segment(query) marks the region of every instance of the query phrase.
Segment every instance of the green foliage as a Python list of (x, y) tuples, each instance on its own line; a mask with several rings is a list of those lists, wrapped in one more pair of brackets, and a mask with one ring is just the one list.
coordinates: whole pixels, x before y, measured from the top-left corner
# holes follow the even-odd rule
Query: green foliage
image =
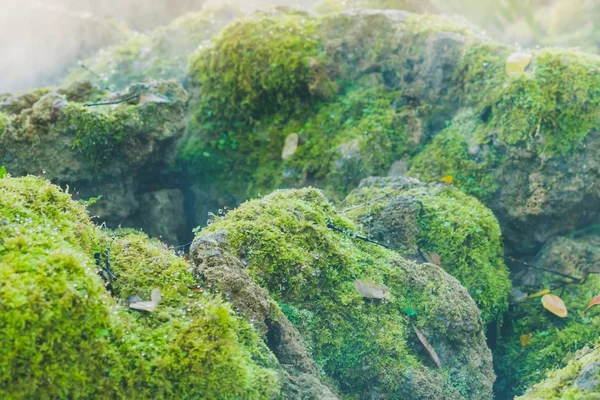
[[(419, 268), (380, 246), (360, 241), (327, 228), (328, 221), (353, 231), (357, 229), (348, 219), (337, 214), (320, 192), (313, 188), (293, 191), (277, 191), (261, 200), (248, 202), (215, 221), (199, 233), (199, 237), (215, 232), (224, 232), (233, 251), (247, 262), (247, 270), (257, 282), (268, 290), (273, 299), (283, 305), (283, 312), (294, 320), (314, 358), (328, 375), (336, 381), (343, 393), (350, 398), (366, 395), (372, 387), (392, 398), (404, 398), (415, 386), (410, 379), (442, 380), (445, 392), (430, 392), (432, 396), (460, 397), (451, 381), (466, 379), (454, 368), (439, 370), (426, 367), (431, 361), (416, 354), (406, 341), (412, 334), (411, 322), (421, 328), (427, 326), (432, 343), (441, 336), (453, 341), (465, 340), (459, 329), (448, 329), (449, 320), (457, 322), (464, 314), (476, 309), (468, 305), (469, 297), (455, 292), (451, 283), (437, 267)], [(352, 286), (357, 278), (386, 284), (392, 291), (392, 300), (386, 301), (364, 299)], [(436, 384), (429, 384), (417, 390), (434, 390)], [(412, 317), (407, 316), (405, 310), (413, 310)], [(472, 392), (473, 398), (483, 394)], [(424, 283), (415, 285), (413, 279)], [(419, 398), (424, 394), (410, 394)], [(303, 317), (308, 311), (310, 318)], [(471, 316), (478, 319), (477, 312)]]
[[(547, 371), (561, 368), (565, 366), (574, 353), (585, 346), (593, 347), (598, 340), (598, 323), (600, 323), (600, 313), (592, 308), (584, 317), (583, 312), (590, 300), (600, 293), (600, 278), (592, 274), (584, 283), (579, 285), (571, 285), (563, 292), (557, 291), (552, 293), (560, 296), (568, 309), (568, 316), (562, 319), (544, 309), (540, 298), (528, 299), (511, 310), (508, 324), (502, 340), (503, 346), (497, 351), (496, 366), (498, 373), (497, 392), (512, 396), (521, 394), (530, 386), (543, 380)], [(527, 347), (522, 347), (519, 341), (520, 336), (532, 333), (532, 337)]]
[(0, 169), (0, 179), (5, 178), (7, 175), (7, 171), (5, 167), (3, 166), (1, 166)]
[[(119, 279), (114, 283), (114, 297), (107, 292), (96, 270), (93, 257), (95, 251), (104, 252), (111, 242), (110, 234), (93, 226), (85, 209), (57, 187), (36, 177), (0, 179), (0, 330), (0, 397), (5, 398), (154, 398), (269, 399), (278, 392), (278, 384), (273, 371), (264, 366), (270, 357), (247, 321), (237, 317), (227, 304), (218, 298), (189, 291), (186, 285), (195, 283), (187, 263), (157, 241), (151, 241), (144, 236), (122, 233), (111, 246), (112, 269)], [(162, 301), (154, 313), (137, 312), (121, 306), (125, 297), (135, 294), (146, 299), (154, 287), (161, 289)]]

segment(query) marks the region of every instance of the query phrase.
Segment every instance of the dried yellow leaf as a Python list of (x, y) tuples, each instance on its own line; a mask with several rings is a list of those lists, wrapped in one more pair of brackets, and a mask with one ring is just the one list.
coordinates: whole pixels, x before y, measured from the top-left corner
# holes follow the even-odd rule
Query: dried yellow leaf
[(530, 64), (533, 57), (531, 54), (527, 53), (519, 52), (515, 52), (510, 55), (506, 62), (506, 67), (505, 65), (507, 75), (513, 77), (517, 77), (523, 74), (528, 65)]
[(522, 335), (520, 337), (520, 343), (522, 347), (524, 347), (528, 345), (532, 337), (532, 333), (528, 333), (530, 334)]
[(535, 298), (543, 296), (550, 293), (550, 291), (549, 289), (545, 289), (541, 291), (527, 296), (527, 298)]

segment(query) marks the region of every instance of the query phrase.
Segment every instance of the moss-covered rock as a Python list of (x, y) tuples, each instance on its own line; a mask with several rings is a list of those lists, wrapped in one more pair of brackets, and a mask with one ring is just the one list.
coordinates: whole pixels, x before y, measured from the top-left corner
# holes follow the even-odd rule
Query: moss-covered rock
[[(0, 397), (5, 398), (227, 398), (270, 399), (279, 392), (278, 369), (277, 362), (249, 323), (238, 316), (220, 297), (191, 291), (187, 286), (196, 284), (187, 262), (170, 251), (165, 246), (142, 235), (120, 232), (115, 236), (92, 225), (84, 207), (73, 201), (70, 196), (48, 182), (37, 178), (5, 178), (0, 179), (0, 384)], [(126, 307), (125, 299), (133, 295), (148, 299), (153, 288), (159, 288), (162, 299), (154, 312), (139, 312)], [(94, 253), (99, 252), (103, 263), (108, 263), (106, 249), (110, 249), (110, 265), (115, 276), (112, 283), (112, 293), (107, 290), (94, 261)]]
[(411, 178), (367, 178), (345, 199), (346, 215), (360, 223), (368, 236), (397, 250), (406, 257), (424, 262), (429, 261), (431, 253), (440, 257), (440, 265), (466, 287), (482, 312), (482, 320), (486, 324), (496, 321), (500, 322), (508, 306), (508, 296), (512, 288), (504, 261), (500, 228), (492, 212), (477, 200), (446, 184), (424, 184)]
[(597, 389), (600, 382), (599, 370), (600, 368), (600, 357), (595, 347), (591, 349), (587, 347), (576, 353), (567, 366), (563, 368), (550, 373), (547, 379), (529, 389), (524, 395), (517, 398), (520, 400), (539, 400), (582, 399), (580, 400), (588, 399), (592, 400), (600, 398), (600, 394)]
[[(354, 10), (317, 17), (295, 13), (259, 14), (228, 27), (211, 47), (192, 57), (190, 76), (193, 92), (190, 112), (193, 116), (179, 158), (202, 184), (216, 186), (230, 205), (262, 192), (266, 193), (275, 188), (314, 185), (324, 189), (333, 198), (342, 198), (366, 175), (382, 175), (394, 161), (417, 155), (409, 164), (411, 175), (432, 182), (448, 175), (454, 176), (457, 187), (479, 198), (497, 214), (511, 247), (524, 253), (536, 250), (549, 238), (579, 228), (583, 221), (597, 218), (600, 199), (594, 189), (600, 167), (593, 156), (598, 148), (597, 117), (600, 110), (599, 58), (570, 50), (543, 49), (531, 52), (531, 61), (522, 72), (509, 77), (506, 64), (515, 49), (493, 42), (471, 27), (443, 18), (390, 10)], [(297, 150), (282, 158), (287, 137), (297, 134)], [(328, 88), (310, 91), (314, 87)]]
[[(175, 142), (183, 133), (185, 109), (187, 94), (179, 83), (171, 80), (132, 85), (125, 93), (111, 94), (100, 90), (85, 82), (78, 82), (58, 89), (38, 90), (22, 95), (5, 97), (0, 106), (0, 117), (2, 129), (0, 133), (0, 161), (14, 177), (30, 174), (41, 175), (57, 184), (74, 188), (78, 197), (84, 200), (100, 195), (104, 197), (91, 209), (104, 220), (115, 226), (134, 213), (139, 205), (139, 198), (149, 185), (152, 190), (173, 182), (161, 183), (175, 154)], [(121, 101), (128, 100), (117, 104), (98, 105), (104, 102)]]
[[(585, 346), (593, 347), (598, 341), (599, 336), (597, 327), (600, 322), (600, 315), (596, 309), (592, 308), (584, 315), (584, 311), (589, 302), (600, 293), (600, 279), (596, 273), (600, 255), (600, 235), (590, 234), (582, 237), (566, 238), (557, 238), (548, 243), (535, 260), (536, 269), (523, 265), (520, 271), (515, 272), (516, 281), (522, 291), (532, 294), (548, 288), (563, 300), (568, 310), (567, 318), (559, 318), (543, 308), (539, 297), (523, 300), (511, 307), (504, 334), (500, 342), (504, 344), (495, 352), (498, 376), (497, 391), (507, 396), (523, 393), (526, 388), (543, 380), (547, 372), (564, 367), (577, 351)], [(553, 271), (584, 280), (579, 283), (548, 271)], [(531, 339), (524, 347), (520, 342), (520, 336), (532, 334)]]
[(95, 83), (115, 89), (123, 89), (134, 83), (146, 80), (169, 79), (177, 79), (181, 80), (185, 77), (188, 61), (187, 57), (241, 13), (229, 6), (224, 6), (219, 8), (188, 13), (176, 19), (166, 26), (157, 28), (148, 34), (137, 34), (122, 43), (103, 49), (93, 56), (83, 61), (83, 66), (73, 66), (68, 75), (64, 78), (64, 82), (68, 83), (79, 80), (88, 80), (97, 81), (96, 73), (103, 80)]
[[(192, 249), (192, 255), (201, 272), (211, 274), (212, 259), (230, 261), (219, 261), (219, 273), (225, 273), (224, 265), (250, 276), (281, 308), (300, 333), (309, 355), (336, 384), (345, 397), (370, 398), (374, 396), (414, 399), (447, 398), (489, 399), (491, 395), (491, 385), (494, 379), (489, 351), (486, 346), (480, 314), (466, 290), (454, 279), (437, 266), (429, 264), (415, 264), (378, 245), (364, 242), (330, 228), (335, 227), (355, 232), (359, 228), (347, 218), (337, 213), (320, 191), (311, 188), (276, 192), (259, 200), (249, 201), (222, 217), (216, 217), (211, 224), (200, 232)], [(355, 280), (367, 280), (384, 284), (390, 288), (392, 296), (388, 301), (363, 298), (354, 287)], [(256, 300), (252, 300), (257, 292), (226, 284), (212, 287), (247, 305), (242, 312), (257, 316)], [(437, 368), (417, 338), (413, 326), (421, 330), (439, 355), (443, 367)], [(266, 323), (267, 336), (274, 334)]]

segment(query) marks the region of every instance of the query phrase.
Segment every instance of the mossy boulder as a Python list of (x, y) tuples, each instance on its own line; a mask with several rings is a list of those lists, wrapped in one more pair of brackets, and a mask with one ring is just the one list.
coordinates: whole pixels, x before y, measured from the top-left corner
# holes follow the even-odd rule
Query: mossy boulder
[(447, 272), (459, 280), (469, 291), (482, 313), (482, 320), (486, 324), (496, 321), (501, 324), (502, 316), (508, 307), (508, 296), (512, 288), (507, 268), (504, 263), (500, 227), (492, 212), (477, 200), (444, 183), (425, 184), (410, 178), (367, 178), (344, 200), (345, 214), (360, 223), (367, 236), (396, 250), (406, 257), (421, 262), (425, 262), (439, 256), (439, 264)]
[[(192, 88), (191, 118), (179, 157), (195, 180), (217, 188), (229, 206), (260, 193), (267, 193), (275, 188), (313, 185), (326, 190), (329, 197), (341, 199), (367, 175), (383, 175), (393, 162), (407, 158), (410, 175), (426, 181), (436, 181), (447, 175), (454, 176), (457, 187), (483, 201), (497, 215), (511, 249), (521, 252), (534, 252), (549, 238), (582, 227), (585, 221), (597, 219), (600, 199), (595, 190), (600, 167), (594, 157), (598, 149), (597, 125), (600, 108), (599, 57), (570, 50), (544, 49), (531, 52), (529, 64), (513, 72), (510, 58), (516, 49), (492, 41), (473, 28), (449, 19), (392, 10), (352, 10), (316, 17), (299, 13), (263, 13), (244, 19), (225, 29), (212, 46), (191, 57), (189, 81)], [(297, 134), (297, 149), (284, 157), (285, 142)]]
[(593, 400), (600, 398), (599, 388), (600, 382), (600, 356), (595, 348), (586, 347), (575, 354), (572, 360), (564, 368), (550, 372), (548, 378), (532, 387), (522, 396), (518, 397), (518, 400), (534, 400), (587, 399)]
[[(600, 322), (600, 315), (596, 309), (592, 308), (584, 314), (585, 309), (590, 301), (600, 293), (600, 279), (597, 274), (597, 266), (600, 259), (600, 237), (596, 232), (582, 236), (556, 238), (547, 244), (533, 262), (534, 268), (516, 263), (514, 267), (516, 283), (522, 292), (533, 294), (547, 289), (563, 300), (567, 308), (568, 314), (566, 318), (561, 318), (546, 310), (541, 304), (540, 297), (524, 299), (510, 308), (500, 347), (495, 353), (498, 375), (497, 392), (509, 396), (522, 393), (529, 387), (543, 380), (548, 371), (565, 367), (568, 361), (574, 359), (576, 351), (586, 346), (594, 347), (600, 337), (597, 327)], [(531, 334), (531, 340), (524, 346), (520, 343), (521, 336)], [(559, 275), (547, 271), (555, 271), (566, 276)], [(582, 280), (576, 282), (568, 276)]]
[(129, 39), (113, 46), (102, 49), (96, 54), (82, 61), (83, 65), (73, 65), (70, 71), (63, 80), (64, 84), (80, 80), (93, 80), (97, 85), (107, 86), (114, 90), (124, 89), (134, 83), (146, 80), (160, 80), (173, 79), (184, 80), (188, 63), (188, 56), (191, 54), (236, 17), (240, 16), (240, 12), (229, 6), (223, 6), (218, 8), (188, 13), (177, 18), (167, 25), (158, 28), (148, 33), (132, 35)]
[[(0, 381), (0, 398), (212, 398), (269, 399), (278, 395), (280, 388), (280, 367), (249, 322), (237, 316), (229, 304), (220, 297), (190, 290), (188, 286), (197, 284), (187, 262), (159, 243), (137, 233), (105, 231), (93, 225), (85, 208), (71, 199), (69, 195), (47, 181), (33, 177), (13, 178), (0, 178)], [(162, 299), (153, 312), (136, 311), (127, 307), (126, 299), (132, 295), (147, 299), (154, 288), (159, 288)], [(99, 275), (94, 256), (98, 253), (104, 266), (108, 261), (107, 248), (110, 252), (110, 264), (114, 277), (109, 289)]]
[(175, 154), (175, 143), (183, 134), (185, 107), (188, 93), (176, 81), (155, 81), (131, 86), (126, 92), (114, 94), (103, 91), (86, 82), (76, 82), (62, 88), (39, 90), (21, 95), (5, 96), (0, 105), (0, 162), (13, 176), (40, 175), (64, 187), (68, 185), (82, 201), (102, 194), (102, 198), (91, 210), (114, 227), (138, 211), (140, 197), (144, 192), (163, 188), (174, 184), (168, 177), (168, 167)]
[[(361, 241), (331, 228), (356, 232), (359, 228), (349, 219), (338, 213), (318, 189), (306, 189), (278, 191), (259, 200), (250, 201), (221, 217), (216, 216), (210, 225), (200, 231), (192, 248), (192, 257), (200, 274), (215, 282), (213, 273), (228, 277), (211, 287), (213, 291), (225, 292), (225, 298), (238, 299), (242, 314), (258, 316), (266, 314), (259, 309), (269, 303), (255, 301), (256, 294), (266, 290), (272, 301), (277, 302), (288, 319), (300, 333), (308, 355), (336, 385), (344, 397), (371, 398), (376, 397), (416, 399), (490, 399), (494, 376), (491, 366), (491, 354), (486, 345), (480, 313), (473, 301), (460, 283), (437, 266), (430, 264), (415, 264), (378, 245)], [(356, 279), (382, 283), (392, 291), (389, 300), (364, 299), (354, 287)], [(413, 327), (422, 331), (441, 359), (441, 368), (437, 367), (419, 341)], [(247, 288), (233, 285), (235, 274), (248, 274), (259, 288)], [(270, 318), (256, 317), (252, 320), (268, 331), (267, 336), (278, 337), (277, 329), (269, 325)], [(211, 269), (211, 265), (219, 266), (215, 273)]]

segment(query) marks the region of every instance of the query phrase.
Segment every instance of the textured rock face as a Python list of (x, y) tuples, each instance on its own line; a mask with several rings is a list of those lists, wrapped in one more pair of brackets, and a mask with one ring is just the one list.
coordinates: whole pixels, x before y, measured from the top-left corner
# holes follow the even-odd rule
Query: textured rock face
[[(541, 384), (524, 398), (534, 399), (536, 392), (542, 398), (569, 398), (570, 389), (577, 375), (567, 374), (570, 378), (565, 378), (565, 386), (561, 389), (564, 372), (552, 370), (566, 366), (570, 360), (575, 367), (567, 366), (566, 369), (582, 371), (585, 364), (576, 359), (581, 354), (574, 354), (585, 346), (594, 347), (598, 340), (598, 326), (600, 315), (596, 307), (592, 308), (584, 315), (584, 311), (589, 302), (600, 293), (600, 280), (598, 276), (598, 263), (600, 259), (600, 237), (597, 232), (578, 232), (572, 238), (562, 237), (555, 238), (545, 246), (533, 262), (541, 270), (515, 264), (515, 283), (523, 292), (531, 294), (547, 289), (564, 301), (569, 315), (563, 319), (558, 317), (543, 308), (539, 298), (524, 299), (511, 307), (500, 343), (503, 343), (495, 353), (498, 375), (498, 393), (509, 397), (515, 394), (521, 394), (529, 387), (542, 381), (549, 372), (549, 381)], [(525, 347), (520, 344), (520, 336), (532, 334), (531, 339)], [(584, 376), (579, 380), (580, 386), (590, 386), (590, 380)], [(541, 395), (548, 388), (553, 388), (553, 394), (546, 397)], [(582, 279), (579, 283), (565, 276)], [(567, 275), (561, 276), (547, 271), (554, 271)], [(580, 398), (586, 398), (583, 391)]]
[(133, 222), (126, 225), (141, 228), (145, 233), (154, 238), (158, 238), (170, 244), (174, 244), (183, 243), (187, 236), (187, 223), (184, 212), (185, 208), (185, 201), (182, 191), (178, 189), (165, 189), (157, 191), (144, 193), (140, 199), (139, 208), (136, 214), (133, 218)]
[(500, 228), (491, 211), (478, 201), (443, 183), (426, 184), (412, 178), (370, 178), (363, 180), (358, 188), (349, 194), (344, 203), (345, 215), (359, 222), (369, 237), (387, 245), (409, 259), (436, 263), (460, 281), (468, 290), (482, 312), (482, 317), (485, 324), (496, 321), (501, 324), (503, 314), (507, 309), (511, 285), (503, 257)]
[(190, 251), (191, 257), (194, 264), (194, 273), (201, 281), (203, 286), (222, 293), (231, 301), (236, 310), (249, 320), (256, 329), (266, 338), (267, 344), (276, 356), (282, 366), (291, 377), (284, 387), (284, 395), (290, 398), (331, 399), (341, 399), (332, 389), (327, 386), (323, 378), (319, 376), (318, 366), (309, 356), (300, 334), (291, 322), (284, 316), (276, 302), (270, 298), (268, 292), (254, 281), (241, 260), (233, 254), (224, 234), (218, 232), (195, 240)]
[[(13, 176), (40, 175), (76, 193), (78, 198), (86, 200), (99, 195), (104, 197), (92, 207), (92, 212), (111, 225), (116, 226), (135, 213), (139, 207), (140, 195), (149, 186), (161, 186), (161, 178), (175, 154), (175, 142), (183, 133), (183, 123), (187, 94), (178, 83), (171, 81), (132, 85), (126, 93), (111, 96), (82, 81), (55, 91), (41, 90), (18, 96), (5, 96), (0, 104), (0, 157), (2, 163)], [(122, 99), (130, 97), (129, 101), (114, 105), (87, 106), (81, 102), (98, 103)]]
[[(336, 384), (343, 396), (378, 397), (417, 399), (443, 398), (452, 399), (489, 399), (494, 376), (491, 367), (491, 355), (486, 346), (479, 312), (463, 287), (439, 267), (429, 264), (416, 265), (379, 246), (362, 242), (328, 228), (327, 223), (350, 230), (358, 229), (350, 221), (336, 212), (319, 191), (312, 188), (294, 191), (278, 191), (260, 200), (248, 202), (223, 217), (216, 217), (210, 226), (200, 232), (191, 249), (197, 275), (214, 291), (220, 291), (267, 336), (269, 346), (282, 364), (302, 373), (314, 374), (315, 361)], [(391, 288), (392, 298), (388, 301), (365, 299), (354, 288), (355, 279), (375, 280)], [(443, 361), (441, 371), (430, 359), (414, 333), (413, 325), (419, 327)]]

